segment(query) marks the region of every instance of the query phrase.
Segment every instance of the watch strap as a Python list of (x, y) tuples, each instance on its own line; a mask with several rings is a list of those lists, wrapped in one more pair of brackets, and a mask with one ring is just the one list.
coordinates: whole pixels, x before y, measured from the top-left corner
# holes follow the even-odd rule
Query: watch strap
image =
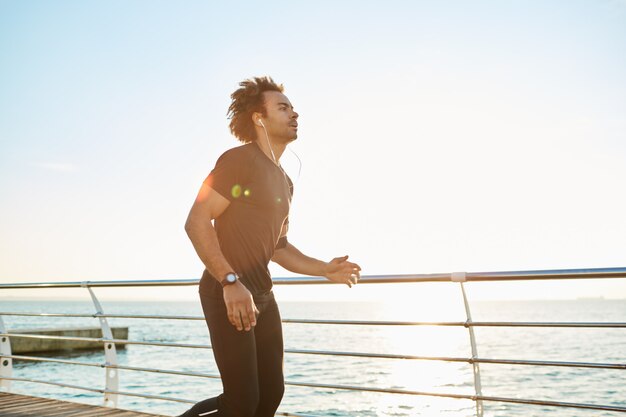
[[(237, 274), (234, 272), (229, 272), (224, 275), (224, 278), (220, 281), (221, 287), (225, 287), (229, 285), (235, 284), (239, 278)], [(233, 280), (232, 276), (233, 277), (235, 278)]]

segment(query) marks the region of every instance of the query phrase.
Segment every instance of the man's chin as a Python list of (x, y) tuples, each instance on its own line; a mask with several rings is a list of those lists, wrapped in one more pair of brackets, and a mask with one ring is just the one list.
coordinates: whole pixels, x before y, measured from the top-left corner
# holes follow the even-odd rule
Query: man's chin
[(294, 133), (294, 134), (287, 136), (277, 136), (274, 140), (278, 143), (288, 144), (296, 140), (297, 138), (297, 133)]

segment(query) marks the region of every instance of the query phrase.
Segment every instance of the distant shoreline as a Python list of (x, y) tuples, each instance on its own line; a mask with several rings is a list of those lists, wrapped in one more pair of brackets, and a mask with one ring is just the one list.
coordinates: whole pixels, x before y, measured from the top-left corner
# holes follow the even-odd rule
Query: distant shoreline
[[(554, 299), (478, 299), (472, 301), (474, 302), (549, 302), (572, 301), (626, 301), (626, 298), (609, 298), (600, 296), (598, 297), (585, 297)], [(65, 299), (55, 298), (33, 298), (11, 297), (0, 297), (0, 302), (5, 301), (30, 301), (69, 302), (80, 302), (93, 303), (89, 298), (69, 298)], [(314, 300), (277, 300), (282, 303), (300, 303), (304, 302), (309, 303), (374, 303), (387, 304), (391, 301), (369, 300)], [(144, 299), (140, 300), (118, 299), (109, 299), (103, 298), (98, 301), (111, 302), (144, 303), (160, 302), (171, 303), (196, 302), (196, 299), (178, 299), (174, 300), (166, 299)]]

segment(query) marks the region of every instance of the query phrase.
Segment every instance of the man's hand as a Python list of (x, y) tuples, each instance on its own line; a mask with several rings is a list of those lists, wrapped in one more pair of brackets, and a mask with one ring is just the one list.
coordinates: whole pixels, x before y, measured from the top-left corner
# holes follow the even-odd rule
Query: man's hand
[(349, 255), (335, 258), (327, 263), (324, 269), (324, 276), (328, 279), (334, 282), (347, 284), (350, 287), (356, 284), (360, 276), (361, 267), (358, 264), (347, 261)]
[(224, 299), (227, 309), (227, 313), (230, 323), (240, 331), (245, 328), (248, 332), (252, 327), (256, 325), (256, 316), (259, 312), (254, 303), (252, 295), (248, 289), (239, 281), (235, 283), (224, 287)]

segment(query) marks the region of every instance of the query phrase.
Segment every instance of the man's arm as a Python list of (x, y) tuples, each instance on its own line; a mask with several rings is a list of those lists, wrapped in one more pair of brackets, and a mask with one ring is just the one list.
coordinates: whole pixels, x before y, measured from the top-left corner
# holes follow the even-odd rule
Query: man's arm
[[(230, 203), (227, 199), (207, 185), (203, 183), (186, 221), (185, 229), (198, 255), (211, 275), (217, 279), (223, 278), (227, 272), (235, 272), (222, 253), (212, 221), (219, 216), (226, 210)], [(258, 313), (251, 294), (241, 282), (238, 281), (234, 284), (224, 287), (224, 298), (228, 313), (229, 321), (240, 330), (244, 328), (248, 331), (250, 327), (256, 325), (256, 312)]]
[(191, 241), (199, 257), (209, 272), (218, 279), (227, 273), (233, 271), (228, 262), (222, 254), (212, 220), (220, 216), (231, 203), (207, 185), (203, 184), (191, 209), (185, 224), (185, 230)]
[(299, 251), (294, 245), (288, 242), (286, 246), (275, 251), (272, 261), (277, 263), (289, 271), (304, 275), (321, 276), (325, 277), (333, 282), (344, 283), (350, 287), (356, 283), (360, 277), (360, 272), (361, 268), (358, 264), (347, 261), (348, 256), (339, 257), (335, 258), (329, 262), (325, 262), (308, 256)]

